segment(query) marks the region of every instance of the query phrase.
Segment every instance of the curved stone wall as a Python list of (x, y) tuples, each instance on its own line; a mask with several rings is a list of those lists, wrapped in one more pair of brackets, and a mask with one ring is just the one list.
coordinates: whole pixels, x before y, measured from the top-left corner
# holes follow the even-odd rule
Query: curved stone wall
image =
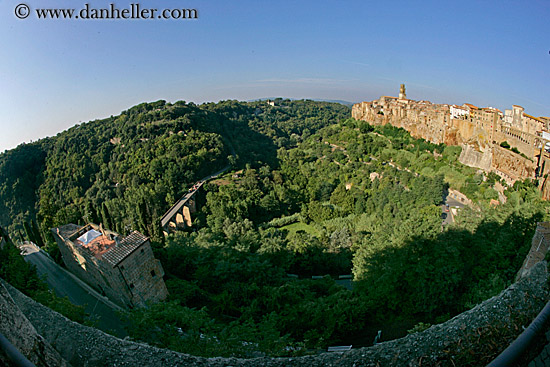
[(126, 340), (122, 340), (95, 329), (72, 322), (61, 315), (35, 302), (10, 286), (4, 283), (14, 301), (44, 339), (58, 351), (63, 358), (74, 366), (200, 366), (332, 366), (413, 366), (434, 364), (448, 359), (449, 351), (459, 348), (467, 348), (465, 335), (471, 335), (481, 328), (499, 323), (511, 324), (513, 318), (519, 313), (531, 319), (535, 317), (548, 299), (547, 281), (548, 277), (547, 264), (543, 261), (534, 266), (524, 277), (496, 296), (442, 324), (433, 326), (425, 331), (367, 348), (354, 349), (344, 353), (325, 353), (317, 355), (292, 358), (264, 358), (248, 359), (226, 358), (201, 358)]

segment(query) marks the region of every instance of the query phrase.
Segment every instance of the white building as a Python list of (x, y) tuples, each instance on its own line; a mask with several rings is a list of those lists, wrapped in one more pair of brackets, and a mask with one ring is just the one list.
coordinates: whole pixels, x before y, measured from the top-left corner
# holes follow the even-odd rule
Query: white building
[(450, 111), (451, 119), (467, 119), (467, 118), (469, 114), (469, 109), (467, 106), (463, 106), (451, 105), (450, 107)]

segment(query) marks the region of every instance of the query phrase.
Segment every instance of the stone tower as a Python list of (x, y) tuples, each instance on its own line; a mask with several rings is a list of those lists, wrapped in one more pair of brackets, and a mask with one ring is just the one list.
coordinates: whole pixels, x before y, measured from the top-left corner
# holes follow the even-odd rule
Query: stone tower
[(400, 87), (399, 99), (407, 99), (405, 89), (405, 84), (401, 84)]

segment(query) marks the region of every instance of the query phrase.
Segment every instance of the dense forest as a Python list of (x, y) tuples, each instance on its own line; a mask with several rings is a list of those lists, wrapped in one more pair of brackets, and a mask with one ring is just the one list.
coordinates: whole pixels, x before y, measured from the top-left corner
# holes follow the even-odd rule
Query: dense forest
[[(196, 355), (226, 355), (245, 356), (298, 354), (336, 344), (370, 345), (379, 329), (386, 340), (433, 323), (442, 322), (495, 294), (511, 283), (527, 253), (537, 221), (548, 220), (548, 208), (531, 181), (518, 182), (499, 195), (500, 178), (459, 164), (460, 147), (437, 145), (411, 137), (405, 130), (387, 126), (377, 127), (349, 118), (350, 108), (335, 103), (279, 100), (272, 107), (263, 102), (224, 101), (216, 104), (168, 103), (161, 101), (138, 105), (114, 117), (82, 124), (51, 138), (24, 145), (0, 155), (0, 224), (20, 238), (42, 238), (46, 248), (55, 255), (48, 229), (66, 223), (100, 222), (121, 233), (137, 228), (152, 238), (155, 253), (165, 267), (169, 300), (131, 312), (133, 338)], [(231, 163), (232, 171), (204, 185), (197, 199), (198, 208), (192, 228), (163, 237), (157, 220), (193, 182)], [(441, 205), (450, 188), (459, 190), (475, 203), (456, 214), (453, 224), (443, 225)], [(353, 282), (339, 279), (353, 277)]]

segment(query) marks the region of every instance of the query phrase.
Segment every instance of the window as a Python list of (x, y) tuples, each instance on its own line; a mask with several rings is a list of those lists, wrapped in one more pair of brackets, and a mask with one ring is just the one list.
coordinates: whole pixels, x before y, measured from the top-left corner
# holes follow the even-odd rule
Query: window
[(144, 253), (144, 249), (142, 248), (140, 252), (143, 254)]
[(133, 289), (134, 288), (134, 284), (132, 283), (129, 285), (130, 289)]
[(150, 273), (152, 277), (155, 277), (156, 275), (155, 271), (153, 270), (152, 269)]

